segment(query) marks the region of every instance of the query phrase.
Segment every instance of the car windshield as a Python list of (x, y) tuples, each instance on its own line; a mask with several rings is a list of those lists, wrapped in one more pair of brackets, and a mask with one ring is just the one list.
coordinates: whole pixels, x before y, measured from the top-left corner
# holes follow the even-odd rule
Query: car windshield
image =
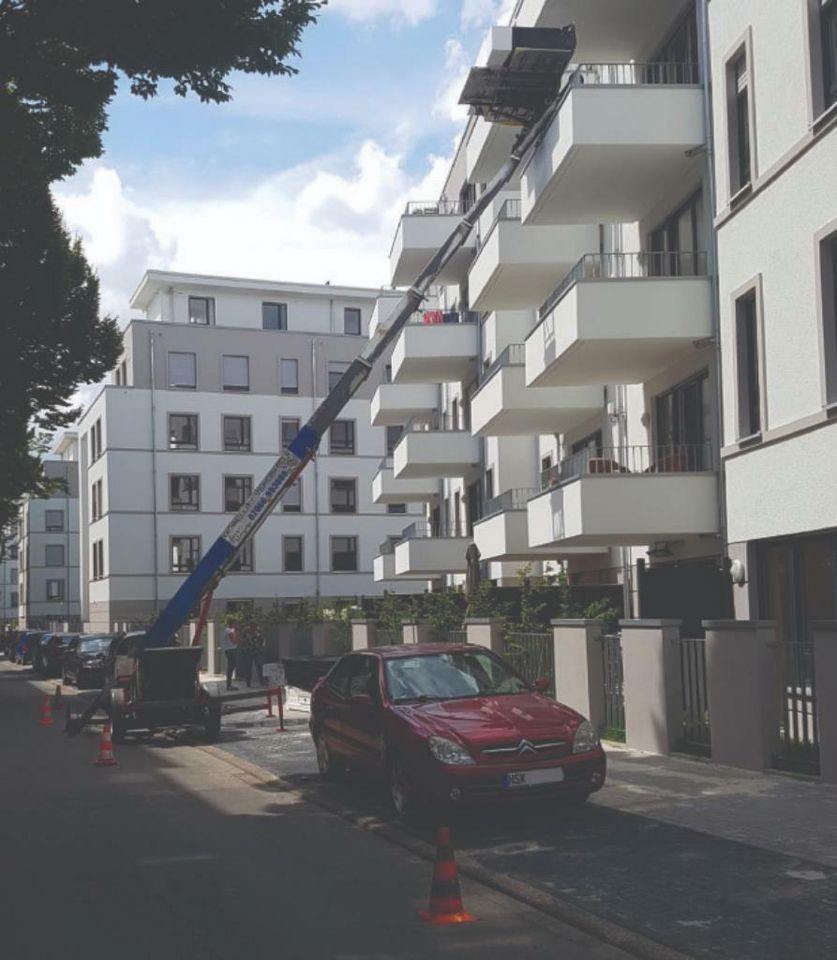
[(97, 639), (85, 640), (81, 642), (80, 647), (81, 652), (89, 654), (107, 653), (111, 641), (105, 638)]
[(390, 697), (394, 703), (417, 701), (457, 699), (482, 696), (511, 695), (526, 692), (531, 688), (503, 663), (486, 652), (461, 650), (450, 652), (393, 658), (385, 661), (385, 670)]

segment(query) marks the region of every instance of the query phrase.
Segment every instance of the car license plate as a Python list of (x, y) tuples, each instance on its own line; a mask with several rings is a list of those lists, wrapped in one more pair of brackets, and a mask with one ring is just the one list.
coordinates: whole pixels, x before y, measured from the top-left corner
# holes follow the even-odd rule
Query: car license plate
[(530, 787), (550, 783), (556, 783), (564, 780), (564, 771), (562, 767), (548, 769), (509, 773), (504, 776), (504, 785), (506, 789)]

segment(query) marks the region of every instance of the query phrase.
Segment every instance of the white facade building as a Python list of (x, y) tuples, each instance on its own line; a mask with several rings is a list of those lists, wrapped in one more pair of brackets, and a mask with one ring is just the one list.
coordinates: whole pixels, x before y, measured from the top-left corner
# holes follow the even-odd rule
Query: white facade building
[[(163, 606), (308, 417), (359, 350), (380, 294), (375, 290), (147, 272), (130, 302), (145, 318), (131, 321), (125, 332), (124, 350), (111, 384), (102, 388), (81, 419), (82, 603), (84, 621), (92, 627), (145, 621)], [(381, 505), (372, 502), (372, 481), (400, 429), (371, 426), (368, 407), (383, 370), (377, 371), (349, 405), (302, 476), (297, 497), (289, 495), (260, 530), (216, 591), (212, 614), (218, 616), (242, 601), (353, 598), (381, 593), (385, 587), (405, 591), (423, 589), (421, 584), (376, 583), (372, 577), (373, 556), (420, 508), (406, 498)]]
[(19, 558), (18, 525), (14, 524), (14, 529), (8, 531), (0, 560), (0, 627), (10, 624), (16, 624), (19, 616)]

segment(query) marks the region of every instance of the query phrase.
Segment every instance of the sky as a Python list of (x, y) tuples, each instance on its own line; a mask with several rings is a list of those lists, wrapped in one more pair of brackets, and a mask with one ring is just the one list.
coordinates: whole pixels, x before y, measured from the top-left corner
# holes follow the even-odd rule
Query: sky
[(129, 298), (146, 269), (153, 268), (291, 281), (379, 286), (388, 285), (388, 251), (405, 201), (433, 199), (438, 195), (466, 115), (456, 103), (465, 77), (489, 25), (506, 21), (514, 0), (332, 0), (302, 37), (295, 78), (233, 75), (233, 102), (223, 105), (202, 105), (194, 96), (184, 99), (161, 87), (160, 96), (146, 103), (122, 88), (111, 106), (103, 156), (85, 164), (76, 175), (53, 189), (70, 231), (82, 238), (88, 258), (100, 274), (103, 312), (118, 316), (123, 325), (130, 319)]

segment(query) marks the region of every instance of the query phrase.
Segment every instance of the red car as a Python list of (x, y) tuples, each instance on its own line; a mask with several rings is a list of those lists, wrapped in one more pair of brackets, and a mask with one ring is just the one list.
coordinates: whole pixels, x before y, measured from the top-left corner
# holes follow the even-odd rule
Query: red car
[(577, 712), (542, 695), (546, 680), (529, 684), (498, 656), (477, 645), (427, 644), (375, 648), (343, 656), (312, 692), (310, 725), (321, 775), (332, 779), (346, 767), (387, 776), (392, 803), (398, 815), (408, 820), (429, 809), (472, 802), (526, 796), (562, 796), (581, 801), (603, 786), (607, 763), (594, 727)]

